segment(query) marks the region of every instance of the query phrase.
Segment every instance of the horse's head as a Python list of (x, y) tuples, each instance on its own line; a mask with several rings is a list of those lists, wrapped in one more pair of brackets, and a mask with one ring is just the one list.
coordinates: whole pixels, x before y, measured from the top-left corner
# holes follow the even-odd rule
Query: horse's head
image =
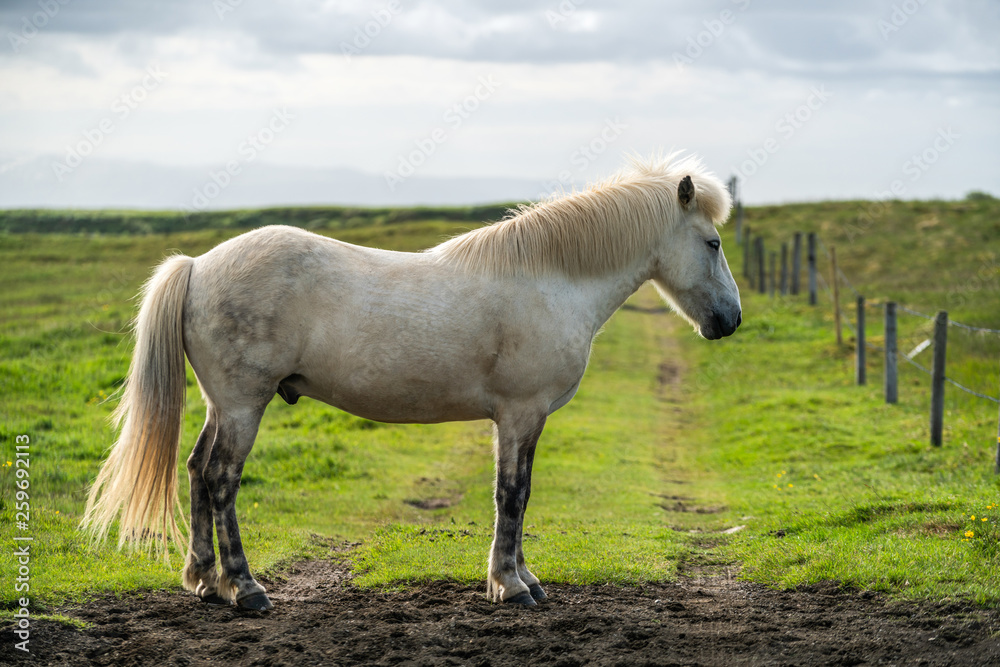
[[(702, 337), (715, 340), (733, 334), (741, 322), (741, 306), (738, 288), (729, 268), (721, 246), (721, 240), (712, 218), (725, 215), (716, 209), (723, 208), (728, 212), (729, 200), (718, 183), (706, 183), (704, 197), (713, 199), (709, 206), (699, 206), (698, 189), (688, 174), (679, 183), (677, 189), (677, 219), (670, 225), (656, 262), (654, 282), (663, 297), (681, 314), (693, 324)], [(720, 193), (710, 192), (708, 188), (720, 189)], [(725, 207), (719, 207), (720, 199), (724, 199)]]

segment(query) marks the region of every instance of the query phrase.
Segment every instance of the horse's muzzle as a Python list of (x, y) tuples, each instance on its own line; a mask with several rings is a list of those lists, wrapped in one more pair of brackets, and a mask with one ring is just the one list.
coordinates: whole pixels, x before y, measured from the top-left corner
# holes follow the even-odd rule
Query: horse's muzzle
[(715, 340), (732, 335), (742, 322), (742, 316), (741, 311), (737, 311), (735, 318), (715, 312), (708, 326), (700, 327), (700, 334), (705, 338), (709, 340)]

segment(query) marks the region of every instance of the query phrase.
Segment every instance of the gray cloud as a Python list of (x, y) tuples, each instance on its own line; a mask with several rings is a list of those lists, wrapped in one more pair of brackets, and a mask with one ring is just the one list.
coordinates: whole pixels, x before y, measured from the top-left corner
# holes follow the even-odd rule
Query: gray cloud
[[(136, 44), (152, 37), (190, 33), (243, 37), (265, 57), (286, 58), (307, 54), (343, 52), (345, 44), (365, 55), (413, 55), (466, 60), (543, 63), (560, 62), (671, 60), (699, 41), (703, 44), (695, 65), (796, 74), (837, 71), (927, 72), (927, 64), (912, 57), (937, 53), (948, 54), (931, 73), (946, 77), (973, 71), (996, 76), (1000, 70), (1000, 53), (995, 36), (1000, 33), (1000, 4), (987, 1), (918, 2), (848, 2), (802, 3), (789, 1), (722, 0), (706, 3), (592, 0), (553, 0), (544, 3), (455, 0), (396, 0), (400, 9), (386, 26), (376, 25), (388, 16), (389, 0), (368, 2), (297, 0), (278, 4), (235, 0), (173, 0), (159, 1), (96, 0), (67, 3), (48, 23), (46, 31), (97, 38), (132, 35), (121, 44)], [(17, 32), (24, 19), (39, 11), (38, 1), (21, 0), (0, 6), (0, 25), (4, 33)]]

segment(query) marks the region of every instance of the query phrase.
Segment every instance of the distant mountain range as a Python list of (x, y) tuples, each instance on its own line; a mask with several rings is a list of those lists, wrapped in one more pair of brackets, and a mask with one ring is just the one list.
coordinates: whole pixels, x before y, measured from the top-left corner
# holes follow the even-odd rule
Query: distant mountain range
[(290, 205), (347, 205), (370, 206), (457, 205), (535, 200), (558, 186), (531, 179), (464, 177), (449, 178), (414, 175), (390, 186), (384, 176), (343, 168), (308, 168), (253, 164), (236, 165), (230, 173), (223, 167), (176, 167), (84, 157), (77, 166), (67, 165), (64, 158), (42, 158), (0, 161), (0, 208), (130, 208), (187, 210), (191, 211)]

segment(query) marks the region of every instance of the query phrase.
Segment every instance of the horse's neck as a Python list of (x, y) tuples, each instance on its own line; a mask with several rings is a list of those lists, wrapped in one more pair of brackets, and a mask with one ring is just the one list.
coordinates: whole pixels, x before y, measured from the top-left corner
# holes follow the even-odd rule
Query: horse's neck
[(635, 293), (644, 283), (652, 278), (652, 268), (647, 261), (640, 261), (621, 271), (606, 275), (596, 280), (596, 285), (592, 292), (593, 313), (595, 318), (595, 330), (603, 326), (631, 295)]

